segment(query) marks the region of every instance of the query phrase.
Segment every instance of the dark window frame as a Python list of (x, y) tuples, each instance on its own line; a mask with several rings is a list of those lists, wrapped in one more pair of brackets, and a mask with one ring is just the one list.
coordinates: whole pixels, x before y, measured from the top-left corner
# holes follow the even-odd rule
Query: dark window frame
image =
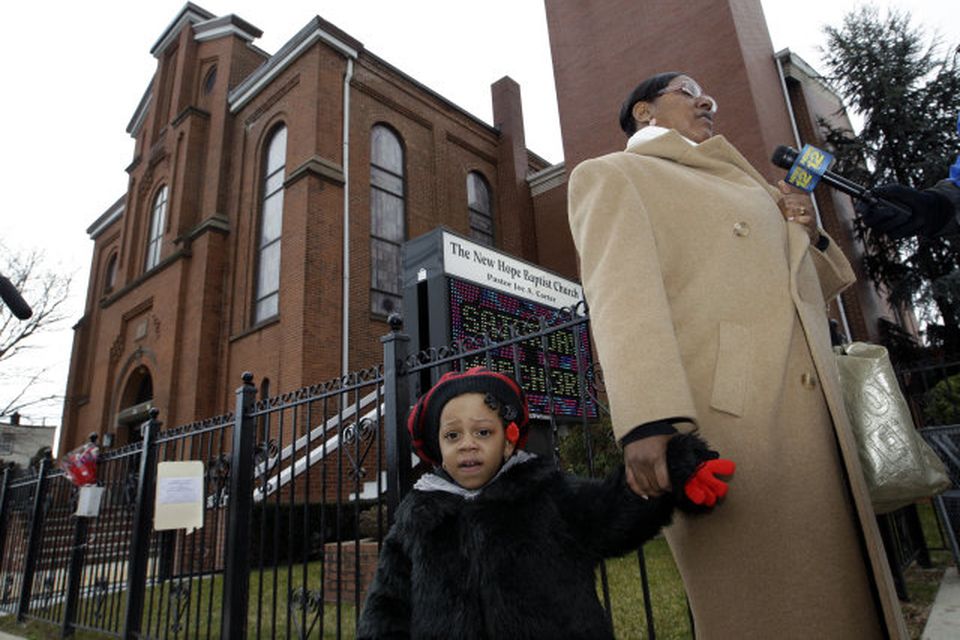
[(167, 212), (169, 205), (169, 192), (168, 185), (164, 184), (158, 190), (152, 201), (150, 223), (147, 232), (147, 239), (144, 266), (144, 272), (149, 272), (159, 264)]
[[(467, 201), (469, 234), (471, 239), (481, 244), (491, 247), (495, 247), (496, 232), (493, 209), (493, 193), (489, 182), (481, 172), (475, 170), (469, 172), (466, 179)], [(486, 211), (483, 207), (482, 199), (472, 197), (471, 184), (473, 184), (475, 190), (483, 190), (486, 195)], [(479, 218), (488, 222), (488, 229), (483, 229), (477, 223)]]
[[(280, 268), (282, 257), (281, 249), (287, 141), (287, 126), (281, 122), (271, 130), (263, 147), (259, 210), (256, 238), (251, 316), (253, 324), (260, 324), (279, 315)], [(276, 252), (276, 256), (272, 263), (266, 261), (267, 252)], [(263, 269), (270, 263), (275, 272), (271, 274), (264, 274)], [(282, 149), (274, 150), (274, 145), (278, 144), (282, 136)], [(275, 236), (267, 238), (264, 234), (275, 231)], [(266, 216), (277, 216), (277, 220), (268, 220)], [(264, 283), (263, 278), (270, 278), (269, 282)]]
[(103, 294), (109, 294), (115, 289), (118, 270), (118, 251), (112, 250), (107, 259), (104, 274)]
[[(402, 137), (392, 128), (380, 122), (371, 128), (370, 180), (370, 263), (371, 267), (370, 284), (370, 311), (374, 316), (384, 318), (392, 312), (400, 310), (402, 267), (400, 256), (400, 249), (407, 236), (406, 211), (407, 189), (405, 163), (406, 155)], [(394, 273), (383, 269), (386, 260), (392, 262)], [(383, 286), (394, 279), (395, 290)], [(385, 142), (378, 145), (378, 135), (383, 135)], [(391, 220), (385, 218), (391, 214), (399, 218)], [(390, 228), (395, 232), (391, 235), (387, 235)], [(387, 149), (388, 144), (396, 147)]]

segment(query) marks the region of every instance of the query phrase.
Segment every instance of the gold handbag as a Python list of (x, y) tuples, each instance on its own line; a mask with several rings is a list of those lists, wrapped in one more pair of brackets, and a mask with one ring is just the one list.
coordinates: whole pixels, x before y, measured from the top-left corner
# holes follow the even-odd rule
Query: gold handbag
[(938, 494), (951, 486), (944, 464), (916, 430), (906, 401), (901, 392), (886, 349), (882, 346), (859, 342), (836, 348), (837, 362), (845, 405), (858, 446), (859, 455), (876, 514), (888, 513), (920, 499)]

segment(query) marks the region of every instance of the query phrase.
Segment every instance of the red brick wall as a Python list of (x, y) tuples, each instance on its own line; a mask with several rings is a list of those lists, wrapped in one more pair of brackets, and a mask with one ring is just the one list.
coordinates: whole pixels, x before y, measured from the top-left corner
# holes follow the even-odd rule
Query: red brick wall
[(566, 165), (569, 173), (581, 160), (624, 148), (626, 139), (617, 122), (621, 102), (642, 79), (662, 71), (680, 71), (692, 75), (718, 102), (717, 130), (731, 140), (761, 173), (774, 180), (778, 172), (768, 161), (774, 147), (792, 142), (788, 117), (759, 0), (700, 0), (696, 2), (666, 2), (655, 0), (545, 0)]
[(533, 203), (537, 229), (537, 242), (539, 247), (540, 265), (572, 280), (580, 282), (576, 250), (569, 229), (567, 214), (567, 187), (565, 179), (563, 183), (534, 196)]
[[(325, 545), (324, 597), (325, 602), (338, 602), (338, 592), (340, 602), (354, 602), (359, 587), (359, 600), (361, 604), (365, 601), (367, 593), (375, 575), (378, 559), (378, 545), (375, 541), (342, 542), (339, 548), (339, 564), (338, 560), (338, 543), (329, 543)], [(359, 572), (356, 563), (359, 555)]]

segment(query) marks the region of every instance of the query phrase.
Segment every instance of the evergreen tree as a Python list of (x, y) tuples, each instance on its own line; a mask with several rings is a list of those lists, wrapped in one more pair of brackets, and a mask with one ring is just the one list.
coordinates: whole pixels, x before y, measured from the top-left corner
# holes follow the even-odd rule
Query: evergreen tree
[[(838, 92), (850, 110), (863, 118), (863, 128), (858, 136), (849, 130), (837, 129), (822, 121), (828, 143), (836, 155), (835, 170), (861, 184), (873, 186), (894, 182), (920, 189), (944, 179), (960, 147), (956, 126), (960, 105), (960, 78), (955, 47), (944, 48), (937, 37), (925, 42), (923, 30), (911, 25), (909, 14), (892, 11), (881, 17), (875, 8), (863, 7), (847, 15), (841, 27), (825, 27), (827, 39), (823, 60), (829, 75), (825, 78)], [(927, 321), (927, 340), (937, 351), (960, 354), (960, 242), (959, 238), (927, 240), (914, 238), (894, 240), (870, 232), (858, 219), (855, 231), (868, 250), (863, 264), (869, 277), (894, 306), (904, 309), (912, 307)]]

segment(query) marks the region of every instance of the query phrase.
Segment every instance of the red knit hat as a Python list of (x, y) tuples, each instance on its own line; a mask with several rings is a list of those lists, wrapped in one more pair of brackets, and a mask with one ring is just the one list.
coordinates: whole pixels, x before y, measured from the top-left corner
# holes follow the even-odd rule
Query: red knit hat
[(421, 396), (410, 412), (407, 423), (415, 453), (424, 461), (439, 466), (441, 459), (439, 444), (439, 419), (443, 408), (451, 399), (466, 393), (482, 393), (490, 395), (499, 402), (498, 412), (506, 427), (508, 440), (515, 443), (517, 450), (525, 446), (528, 434), (529, 411), (525, 395), (519, 384), (509, 376), (481, 367), (476, 367), (463, 372), (449, 372), (443, 375), (434, 386)]

